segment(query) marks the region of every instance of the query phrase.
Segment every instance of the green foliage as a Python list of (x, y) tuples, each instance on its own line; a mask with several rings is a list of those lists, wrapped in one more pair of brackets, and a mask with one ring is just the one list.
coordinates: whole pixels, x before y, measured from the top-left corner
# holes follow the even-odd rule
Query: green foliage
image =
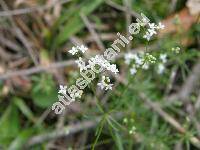
[(31, 92), (31, 96), (33, 99), (34, 104), (42, 108), (46, 108), (51, 106), (53, 103), (57, 101), (57, 91), (55, 85), (55, 84), (51, 75), (47, 74), (42, 74), (41, 76), (37, 77), (38, 76), (33, 77), (34, 82), (33, 89)]
[[(81, 18), (80, 14), (88, 15), (104, 1), (102, 0), (96, 0), (90, 1), (92, 0), (85, 0), (87, 1), (83, 1), (77, 8), (77, 9), (72, 8), (74, 9), (68, 10), (71, 11), (66, 13), (68, 14), (67, 16), (65, 12), (64, 14), (63, 14), (58, 22), (57, 27), (59, 28), (59, 32), (53, 44), (55, 45), (53, 46), (57, 46), (64, 43), (70, 36), (75, 34), (79, 31), (84, 27), (84, 24)], [(68, 21), (65, 21), (66, 20)]]
[(11, 150), (21, 150), (24, 145), (26, 145), (27, 139), (34, 133), (34, 129), (32, 128), (28, 129), (26, 129), (20, 132), (16, 137), (11, 143), (12, 144), (10, 144), (8, 149)]
[(13, 100), (16, 105), (23, 114), (24, 115), (31, 121), (34, 122), (36, 121), (36, 117), (35, 119), (34, 115), (30, 109), (22, 99), (15, 97), (14, 96)]
[(20, 124), (19, 113), (16, 106), (12, 104), (10, 104), (6, 109), (3, 115), (0, 120), (0, 145), (3, 145), (4, 146), (10, 143), (11, 140), (17, 136), (20, 131)]

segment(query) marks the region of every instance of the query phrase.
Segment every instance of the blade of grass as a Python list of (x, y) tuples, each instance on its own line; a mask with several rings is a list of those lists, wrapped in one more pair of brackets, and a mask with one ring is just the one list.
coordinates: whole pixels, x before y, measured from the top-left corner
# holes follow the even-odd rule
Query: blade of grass
[(34, 116), (32, 112), (22, 99), (15, 97), (14, 96), (13, 100), (16, 105), (26, 117), (34, 123), (36, 122), (36, 118)]
[[(92, 0), (94, 1), (89, 0), (87, 1), (82, 3), (85, 5), (81, 5), (80, 9), (75, 11), (74, 11), (73, 15), (69, 16), (69, 19), (68, 17), (67, 21), (60, 30), (56, 38), (55, 42), (53, 42), (53, 48), (55, 48), (59, 45), (60, 45), (66, 41), (69, 37), (76, 33), (85, 26), (80, 16), (80, 13), (83, 13), (84, 15), (88, 15), (98, 7), (103, 1), (104, 0)], [(59, 22), (62, 22), (62, 18), (61, 21)], [(64, 13), (63, 15), (65, 15)]]

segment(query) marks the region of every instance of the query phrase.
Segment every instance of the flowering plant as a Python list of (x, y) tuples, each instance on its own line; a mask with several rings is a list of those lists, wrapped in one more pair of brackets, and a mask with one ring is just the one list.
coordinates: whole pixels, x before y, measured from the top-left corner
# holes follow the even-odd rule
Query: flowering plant
[[(81, 98), (83, 93), (83, 89), (88, 86), (95, 77), (95, 75), (104, 72), (108, 72), (112, 73), (116, 75), (119, 73), (119, 69), (118, 69), (116, 64), (112, 64), (111, 61), (114, 60), (117, 55), (120, 51), (119, 44), (124, 47), (133, 39), (132, 35), (127, 38), (119, 33), (116, 34), (119, 38), (114, 41), (110, 48), (106, 49), (103, 55), (97, 55), (89, 59), (88, 62), (83, 61), (83, 57), (79, 57), (75, 62), (78, 66), (80, 70), (82, 77), (77, 79), (76, 84), (77, 85), (73, 85), (67, 90), (67, 86), (60, 85), (60, 89), (58, 93), (64, 96), (58, 96), (59, 102), (54, 103), (52, 107), (56, 114), (60, 114), (66, 108), (61, 104), (68, 105), (72, 102), (77, 98)], [(132, 75), (136, 74), (138, 68), (147, 69), (149, 68), (149, 65), (155, 63), (156, 59), (154, 56), (148, 53), (142, 53), (136, 54), (129, 53), (125, 54), (125, 63), (132, 66), (130, 70)], [(150, 20), (143, 14), (141, 14), (141, 19), (136, 19), (137, 23), (133, 23), (129, 26), (129, 30), (130, 34), (134, 35), (139, 33), (142, 26), (148, 29), (143, 37), (149, 41), (152, 36), (157, 33), (157, 30), (164, 28), (164, 24), (160, 23), (156, 26), (155, 23), (150, 23)], [(101, 81), (97, 85), (102, 89), (108, 90), (112, 90), (113, 84), (108, 76), (103, 75)], [(79, 46), (75, 46), (68, 52), (72, 55), (76, 55), (80, 53), (84, 53), (89, 49), (83, 45)], [(159, 66), (160, 72), (163, 70), (163, 66)], [(161, 59), (164, 60), (164, 56), (161, 56)], [(70, 94), (68, 96), (67, 92)]]

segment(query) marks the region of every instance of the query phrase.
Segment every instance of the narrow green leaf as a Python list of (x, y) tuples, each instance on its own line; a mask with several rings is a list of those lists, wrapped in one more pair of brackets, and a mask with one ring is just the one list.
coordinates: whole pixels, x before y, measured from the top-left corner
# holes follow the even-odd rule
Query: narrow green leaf
[(114, 130), (115, 138), (115, 142), (119, 150), (123, 150), (123, 146), (121, 137), (116, 130), (115, 132)]
[(18, 135), (20, 129), (19, 124), (19, 118), (17, 109), (15, 105), (11, 104), (9, 106), (4, 113), (0, 120), (0, 145), (7, 145), (14, 137)]
[(9, 150), (21, 150), (25, 144), (27, 140), (34, 132), (33, 128), (29, 129), (27, 129), (23, 131), (19, 134), (15, 140), (13, 140), (8, 149)]
[(16, 105), (27, 118), (33, 122), (37, 121), (36, 120), (36, 119), (33, 114), (32, 112), (22, 99), (15, 97), (14, 96), (13, 100)]

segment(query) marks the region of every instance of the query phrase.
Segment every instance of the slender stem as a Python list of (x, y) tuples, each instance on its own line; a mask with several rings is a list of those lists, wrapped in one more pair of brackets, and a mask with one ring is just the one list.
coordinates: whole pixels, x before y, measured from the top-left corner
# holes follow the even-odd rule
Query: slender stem
[(102, 107), (98, 98), (96, 95), (96, 93), (93, 86), (91, 86), (91, 89), (95, 98), (95, 100), (97, 107), (100, 111), (100, 112), (104, 113), (103, 107)]

